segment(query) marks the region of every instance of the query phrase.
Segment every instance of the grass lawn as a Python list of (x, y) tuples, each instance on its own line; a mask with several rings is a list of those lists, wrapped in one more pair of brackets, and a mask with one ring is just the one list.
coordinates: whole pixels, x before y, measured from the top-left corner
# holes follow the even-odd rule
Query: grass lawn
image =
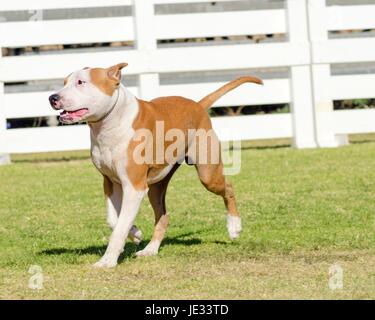
[[(110, 271), (91, 268), (106, 248), (110, 231), (106, 224), (105, 209), (102, 192), (102, 180), (87, 157), (87, 152), (47, 155), (15, 156), (13, 165), (0, 167), (0, 299), (94, 299), (98, 298), (131, 299), (141, 298), (160, 299), (271, 299), (288, 298), (375, 299), (375, 143), (370, 141), (336, 149), (296, 150), (282, 146), (264, 149), (248, 143), (242, 153), (242, 169), (240, 175), (229, 177), (235, 188), (239, 208), (243, 218), (243, 233), (237, 241), (231, 242), (226, 233), (224, 207), (221, 199), (207, 192), (197, 178), (194, 168), (183, 166), (175, 175), (170, 185), (167, 200), (171, 223), (164, 243), (157, 257), (135, 258), (136, 245), (128, 243), (119, 265)], [(135, 223), (142, 229), (145, 239), (139, 247), (144, 247), (152, 232), (153, 214), (149, 202), (145, 200)], [(328, 285), (330, 265), (338, 263), (344, 271), (343, 289), (331, 290)], [(43, 269), (44, 289), (33, 290), (28, 287), (30, 265), (38, 265)]]

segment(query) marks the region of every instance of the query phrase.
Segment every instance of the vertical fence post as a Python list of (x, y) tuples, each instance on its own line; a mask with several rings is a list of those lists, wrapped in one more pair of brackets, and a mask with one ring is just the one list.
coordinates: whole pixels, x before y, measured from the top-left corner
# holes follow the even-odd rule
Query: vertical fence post
[(312, 47), (312, 60), (311, 69), (312, 75), (313, 95), (315, 114), (315, 125), (318, 147), (336, 147), (342, 145), (348, 144), (348, 135), (335, 135), (329, 124), (330, 115), (334, 110), (330, 87), (330, 64), (318, 64), (314, 56), (314, 44), (317, 42), (328, 41), (328, 31), (327, 24), (328, 20), (326, 2), (325, 0), (308, 0), (308, 9), (309, 33), (310, 43)]
[[(6, 153), (6, 135), (7, 125), (5, 111), (5, 101), (4, 88), (4, 84), (5, 83), (0, 80), (0, 165), (9, 164), (10, 162), (10, 158), (9, 154)], [(0, 46), (0, 62), (2, 58), (2, 49)]]
[[(133, 9), (133, 13), (135, 36), (135, 48), (141, 53), (146, 56), (151, 56), (153, 51), (157, 49), (157, 40), (155, 34), (154, 16), (155, 16), (153, 0), (132, 0)], [(139, 95), (143, 99), (151, 99), (157, 97), (159, 84), (159, 75), (154, 73), (147, 73), (139, 75), (138, 80)]]
[[(306, 64), (299, 65), (291, 67), (291, 110), (293, 126), (293, 146), (297, 148), (312, 148), (316, 147), (314, 120), (314, 110), (312, 94), (311, 72), (309, 63), (310, 57), (307, 57)], [(306, 46), (306, 55), (309, 55), (309, 43), (306, 4), (306, 0), (287, 0), (287, 23), (288, 27), (289, 41), (296, 46)]]

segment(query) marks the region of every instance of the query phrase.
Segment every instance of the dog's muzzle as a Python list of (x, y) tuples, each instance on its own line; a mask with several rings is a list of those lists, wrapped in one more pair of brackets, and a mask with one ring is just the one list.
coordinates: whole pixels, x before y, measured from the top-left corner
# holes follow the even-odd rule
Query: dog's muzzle
[(58, 110), (62, 108), (61, 103), (61, 98), (58, 94), (54, 94), (49, 97), (49, 101), (53, 109)]

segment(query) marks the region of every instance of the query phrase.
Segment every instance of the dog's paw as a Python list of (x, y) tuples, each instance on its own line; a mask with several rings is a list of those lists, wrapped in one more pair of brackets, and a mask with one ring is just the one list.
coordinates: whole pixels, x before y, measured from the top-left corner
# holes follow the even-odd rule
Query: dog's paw
[(153, 241), (149, 243), (144, 249), (137, 252), (136, 251), (136, 256), (154, 256), (158, 254), (159, 246), (160, 246), (160, 242), (158, 241)]
[(240, 234), (242, 229), (241, 222), (241, 218), (237, 216), (229, 215), (228, 213), (227, 218), (227, 228), (229, 236), (232, 240), (233, 240), (237, 239)]
[(117, 259), (115, 259), (112, 257), (106, 256), (104, 256), (92, 266), (95, 268), (114, 268), (117, 264)]
[(149, 256), (154, 256), (158, 254), (158, 251), (145, 248), (146, 249), (141, 250), (137, 252), (136, 251), (136, 256), (140, 257)]

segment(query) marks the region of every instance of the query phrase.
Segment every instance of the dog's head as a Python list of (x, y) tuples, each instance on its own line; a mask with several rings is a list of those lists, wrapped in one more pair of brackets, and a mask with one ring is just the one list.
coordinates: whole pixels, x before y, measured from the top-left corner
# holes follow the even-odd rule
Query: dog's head
[(53, 109), (62, 111), (60, 115), (60, 122), (68, 124), (84, 121), (94, 122), (99, 120), (107, 114), (115, 104), (118, 97), (118, 89), (120, 85), (121, 75), (121, 71), (128, 63), (120, 63), (106, 69), (100, 68), (87, 68), (71, 73), (64, 81), (64, 87), (59, 91), (48, 98)]

